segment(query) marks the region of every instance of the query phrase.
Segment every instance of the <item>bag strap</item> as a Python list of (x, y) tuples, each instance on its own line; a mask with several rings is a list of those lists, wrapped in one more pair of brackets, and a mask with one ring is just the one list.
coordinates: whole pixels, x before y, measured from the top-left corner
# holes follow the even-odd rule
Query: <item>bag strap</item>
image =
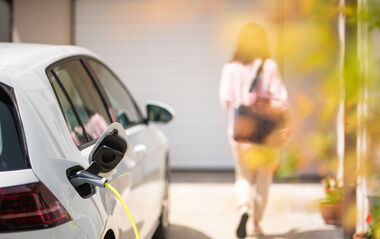
[(263, 67), (265, 63), (266, 59), (264, 59), (258, 70), (254, 79), (249, 89), (249, 91), (251, 94), (256, 87), (257, 86), (260, 79), (261, 73), (263, 69)]

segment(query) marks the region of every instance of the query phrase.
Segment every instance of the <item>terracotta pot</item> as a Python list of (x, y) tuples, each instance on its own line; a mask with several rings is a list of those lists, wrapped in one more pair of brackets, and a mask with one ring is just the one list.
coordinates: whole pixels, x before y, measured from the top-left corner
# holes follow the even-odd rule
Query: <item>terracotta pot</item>
[(326, 224), (335, 225), (339, 226), (342, 225), (342, 205), (340, 204), (330, 204), (320, 203), (320, 210), (322, 217), (324, 220)]
[(353, 235), (353, 239), (367, 239), (366, 233), (362, 233), (364, 232), (360, 233), (357, 233)]

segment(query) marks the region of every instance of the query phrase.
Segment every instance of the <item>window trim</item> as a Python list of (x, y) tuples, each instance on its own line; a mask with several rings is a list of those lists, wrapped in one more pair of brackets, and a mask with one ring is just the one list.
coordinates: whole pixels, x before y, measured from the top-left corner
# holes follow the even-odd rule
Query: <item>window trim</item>
[(16, 129), (18, 132), (18, 136), (20, 140), (22, 151), (26, 165), (26, 169), (29, 169), (33, 167), (31, 167), (30, 156), (28, 150), (28, 148), (26, 138), (25, 131), (18, 104), (14, 91), (14, 88), (7, 85), (1, 82), (0, 83), (0, 90), (3, 90), (8, 96), (13, 105), (13, 108), (14, 112), (12, 112), (15, 119)]
[[(76, 117), (79, 117), (75, 107), (73, 107), (71, 99), (66, 95), (66, 90), (61, 84), (60, 79), (56, 75), (53, 70), (56, 67), (65, 63), (76, 60), (80, 61), (86, 72), (89, 76), (97, 91), (102, 101), (108, 116), (111, 123), (116, 122), (112, 118), (108, 109), (109, 107), (114, 109), (110, 102), (109, 98), (106, 94), (103, 86), (100, 82), (98, 78), (93, 70), (87, 61), (88, 59), (93, 60), (99, 63), (107, 69), (115, 78), (120, 84), (131, 99), (135, 108), (140, 117), (141, 121), (128, 125), (123, 129), (127, 129), (138, 125), (147, 124), (147, 121), (144, 117), (142, 113), (135, 100), (128, 89), (125, 85), (119, 78), (106, 64), (102, 62), (98, 59), (88, 55), (74, 55), (60, 59), (49, 65), (45, 69), (46, 78), (47, 77), (61, 111), (63, 117), (67, 125), (68, 123), (64, 115), (62, 107), (58, 99), (57, 94), (55, 90), (49, 77), (50, 72), (54, 75), (65, 94), (66, 99), (68, 100)], [(98, 139), (95, 139), (90, 141), (86, 131), (84, 130), (87, 142), (76, 147), (81, 151), (95, 144)], [(84, 126), (80, 119), (77, 118), (78, 122), (81, 126), (83, 130)], [(69, 130), (68, 126), (66, 130)]]
[[(109, 106), (106, 100), (102, 97), (104, 97), (99, 88), (98, 85), (90, 73), (85, 65), (82, 60), (87, 55), (75, 55), (73, 56), (67, 57), (59, 60), (51, 64), (46, 67), (45, 72), (51, 87), (53, 90), (56, 99), (61, 111), (62, 115), (64, 116), (64, 114), (61, 104), (58, 99), (57, 94), (49, 77), (49, 73), (53, 74), (64, 93), (66, 98), (69, 102), (70, 106), (72, 109), (76, 117), (78, 122), (81, 126), (84, 131), (84, 134), (87, 140), (87, 142), (76, 147), (80, 150), (80, 151), (96, 143), (97, 139), (94, 139), (90, 141), (87, 133), (82, 122), (79, 117), (77, 110), (73, 106), (71, 99), (68, 97), (66, 89), (63, 86), (60, 80), (55, 73), (53, 69), (56, 67), (68, 62), (79, 60), (80, 63), (89, 77), (95, 88), (100, 97), (104, 107), (109, 120), (112, 124), (113, 121), (109, 113), (108, 108)], [(64, 117), (66, 123), (67, 125), (68, 123), (65, 117)]]
[(85, 59), (86, 58), (82, 58), (81, 61), (87, 72), (90, 76), (95, 84), (98, 91), (101, 96), (103, 103), (107, 106), (106, 109), (108, 115), (111, 122), (115, 122), (112, 118), (110, 111), (109, 113), (109, 109), (110, 107), (112, 108), (111, 102), (110, 101), (106, 95), (104, 88), (101, 84), (99, 80), (96, 76), (97, 75), (93, 74), (92, 70), (89, 66), (89, 65)]
[[(53, 89), (55, 95), (62, 113), (64, 116), (64, 111), (61, 104), (58, 99), (58, 94), (55, 88), (54, 87), (52, 82), (49, 77), (49, 73), (51, 73), (56, 80), (66, 99), (71, 107), (77, 121), (80, 125), (83, 131), (87, 142), (85, 143), (89, 142), (89, 138), (82, 122), (76, 110), (75, 109), (74, 105), (71, 100), (66, 90), (63, 86), (61, 82), (56, 74), (52, 69), (48, 74), (48, 77)], [(67, 122), (67, 120), (65, 116), (64, 117), (65, 121), (69, 129), (69, 122)]]
[(109, 105), (110, 105), (108, 101), (105, 98), (102, 91), (103, 89), (100, 88), (98, 83), (96, 79), (94, 77), (89, 70), (87, 66), (84, 62), (84, 58), (81, 58), (80, 60), (81, 64), (84, 68), (87, 74), (88, 74), (96, 89), (96, 90), (98, 93), (105, 108), (106, 113), (110, 122), (112, 123), (113, 121), (110, 113), (108, 109)]
[(88, 60), (92, 60), (98, 63), (102, 66), (105, 67), (122, 87), (125, 92), (131, 100), (133, 105), (135, 108), (137, 112), (140, 119), (140, 121), (132, 123), (123, 128), (127, 129), (137, 125), (146, 124), (146, 121), (141, 111), (132, 95), (128, 89), (125, 85), (115, 73), (105, 64), (99, 60), (95, 58), (88, 56), (83, 59), (83, 62), (84, 60), (86, 66), (88, 67), (90, 74), (92, 74), (96, 82), (102, 89), (101, 91), (104, 96), (107, 100), (108, 105), (113, 109), (115, 110), (110, 101), (105, 91), (104, 87), (100, 82), (100, 81), (92, 68), (89, 63)]

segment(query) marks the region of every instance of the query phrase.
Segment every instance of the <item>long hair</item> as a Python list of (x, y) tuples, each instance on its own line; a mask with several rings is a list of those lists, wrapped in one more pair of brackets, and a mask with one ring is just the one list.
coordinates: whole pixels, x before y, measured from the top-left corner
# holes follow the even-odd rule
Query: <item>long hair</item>
[(255, 59), (260, 58), (264, 59), (269, 57), (269, 52), (268, 47), (267, 36), (265, 31), (263, 27), (255, 23), (249, 23), (242, 29), (239, 35), (237, 45), (235, 52), (231, 61), (234, 62), (238, 62), (244, 64), (248, 64), (252, 63)]

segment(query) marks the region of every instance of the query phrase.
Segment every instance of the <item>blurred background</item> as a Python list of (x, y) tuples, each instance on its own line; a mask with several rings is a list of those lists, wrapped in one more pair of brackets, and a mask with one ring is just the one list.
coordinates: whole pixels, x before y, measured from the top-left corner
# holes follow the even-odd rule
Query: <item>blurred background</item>
[[(231, 170), (234, 164), (226, 136), (227, 114), (221, 107), (218, 98), (218, 91), (221, 69), (224, 63), (230, 60), (235, 47), (238, 32), (247, 22), (257, 22), (265, 27), (269, 36), (271, 56), (279, 63), (284, 80), (288, 89), (292, 107), (295, 129), (290, 143), (283, 155), (281, 167), (278, 173), (279, 177), (316, 176), (329, 174), (329, 164), (337, 164), (335, 150), (336, 133), (333, 118), (328, 124), (322, 125), (321, 120), (329, 120), (323, 108), (326, 104), (332, 104), (323, 91), (323, 80), (330, 76), (335, 69), (338, 56), (338, 36), (336, 23), (337, 11), (326, 1), (285, 1), (281, 0), (259, 1), (213, 0), (209, 1), (157, 0), (128, 1), (122, 0), (105, 1), (101, 0), (54, 0), (50, 1), (38, 0), (0, 0), (1, 33), (0, 39), (4, 41), (58, 44), (74, 44), (88, 48), (104, 58), (133, 92), (140, 106), (144, 105), (146, 99), (161, 100), (173, 106), (178, 114), (175, 122), (165, 129), (172, 143), (172, 158), (171, 165), (173, 169)], [(327, 90), (338, 90), (338, 80)]]
[(228, 0), (137, 0), (0, 0), (0, 41), (58, 44), (72, 44), (85, 47), (95, 52), (109, 64), (132, 91), (140, 106), (144, 105), (146, 99), (163, 101), (174, 107), (177, 113), (175, 121), (164, 128), (171, 142), (171, 168), (177, 171), (233, 171), (234, 163), (226, 135), (227, 121), (227, 112), (221, 108), (218, 97), (221, 68), (231, 59), (238, 33), (247, 22), (258, 22), (267, 30), (271, 55), (278, 63), (289, 94), (292, 114), (293, 132), (281, 155), (281, 163), (275, 177), (282, 180), (307, 179), (318, 180), (329, 175), (336, 178), (339, 185), (345, 185), (343, 198), (347, 230), (366, 230), (365, 219), (369, 210), (366, 198), (370, 195), (380, 195), (379, 182), (377, 170), (380, 166), (380, 128), (378, 124), (380, 113), (379, 93), (380, 59), (380, 2), (376, 0), (268, 0), (264, 1)]

